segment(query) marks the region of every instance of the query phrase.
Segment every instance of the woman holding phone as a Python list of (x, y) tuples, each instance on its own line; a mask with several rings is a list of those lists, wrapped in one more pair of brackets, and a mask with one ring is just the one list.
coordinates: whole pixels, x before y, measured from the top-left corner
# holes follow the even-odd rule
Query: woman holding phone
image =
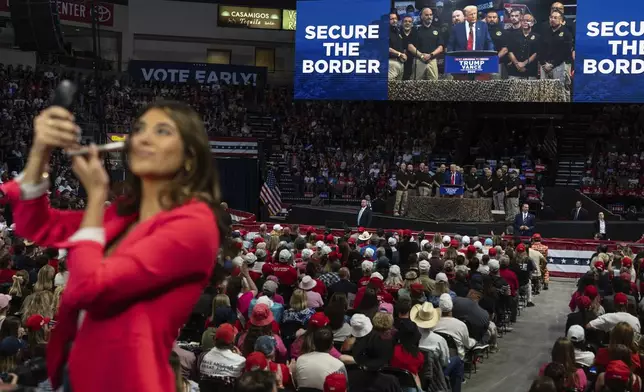
[(67, 262), (69, 277), (47, 348), (47, 365), (49, 376), (55, 388), (64, 384), (65, 391), (175, 391), (174, 375), (168, 361), (178, 331), (186, 321), (213, 269), (219, 246), (226, 234), (219, 220), (220, 193), (217, 172), (214, 166), (207, 137), (200, 117), (190, 106), (176, 102), (157, 102), (145, 109), (134, 126), (127, 146), (128, 192), (106, 208), (109, 180), (96, 146), (92, 146), (88, 154), (73, 157), (73, 171), (87, 192), (87, 204), (84, 211), (63, 211), (50, 208), (46, 193), (50, 186), (45, 170), (53, 148), (78, 149), (79, 129), (69, 111), (60, 107), (50, 107), (35, 117), (33, 143), (23, 175), (16, 180), (0, 186), (6, 202), (12, 204), (17, 234), (41, 245), (68, 249)]

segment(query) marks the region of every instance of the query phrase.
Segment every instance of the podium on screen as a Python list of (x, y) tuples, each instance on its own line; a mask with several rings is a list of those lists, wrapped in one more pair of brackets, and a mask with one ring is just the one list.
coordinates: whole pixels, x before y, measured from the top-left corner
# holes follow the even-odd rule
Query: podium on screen
[(499, 62), (498, 53), (495, 51), (482, 51), (459, 51), (447, 52), (445, 55), (445, 73), (452, 74), (472, 74), (476, 75), (481, 74), (493, 74), (499, 72)]

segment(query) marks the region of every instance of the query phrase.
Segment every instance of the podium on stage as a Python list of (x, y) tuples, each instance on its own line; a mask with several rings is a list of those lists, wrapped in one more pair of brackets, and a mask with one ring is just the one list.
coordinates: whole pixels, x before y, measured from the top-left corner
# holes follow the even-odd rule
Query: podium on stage
[(464, 186), (462, 185), (461, 185), (444, 184), (440, 186), (440, 195), (443, 196), (462, 196), (464, 193)]
[(465, 74), (470, 75), (493, 74), (499, 72), (499, 62), (498, 53), (494, 51), (478, 50), (480, 51), (457, 51), (447, 52), (445, 55), (445, 73), (450, 74)]

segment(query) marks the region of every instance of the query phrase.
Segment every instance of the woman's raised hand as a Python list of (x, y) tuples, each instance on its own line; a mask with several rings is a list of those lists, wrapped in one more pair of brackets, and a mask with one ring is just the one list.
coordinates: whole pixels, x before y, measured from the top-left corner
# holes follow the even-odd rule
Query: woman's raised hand
[(34, 137), (32, 149), (44, 153), (49, 153), (54, 148), (73, 148), (79, 145), (81, 130), (74, 121), (75, 119), (71, 112), (61, 107), (53, 106), (42, 111), (34, 120)]

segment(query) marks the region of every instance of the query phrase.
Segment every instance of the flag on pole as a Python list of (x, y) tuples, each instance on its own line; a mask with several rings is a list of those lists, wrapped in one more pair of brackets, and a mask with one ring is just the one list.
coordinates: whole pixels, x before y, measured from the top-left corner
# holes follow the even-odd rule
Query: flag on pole
[(555, 132), (555, 127), (551, 124), (544, 139), (544, 143), (543, 143), (545, 151), (552, 160), (557, 156), (557, 138)]
[(269, 170), (267, 175), (266, 180), (261, 189), (260, 196), (261, 201), (268, 207), (269, 212), (271, 216), (277, 215), (282, 209), (281, 193), (277, 184), (276, 178), (273, 170)]

